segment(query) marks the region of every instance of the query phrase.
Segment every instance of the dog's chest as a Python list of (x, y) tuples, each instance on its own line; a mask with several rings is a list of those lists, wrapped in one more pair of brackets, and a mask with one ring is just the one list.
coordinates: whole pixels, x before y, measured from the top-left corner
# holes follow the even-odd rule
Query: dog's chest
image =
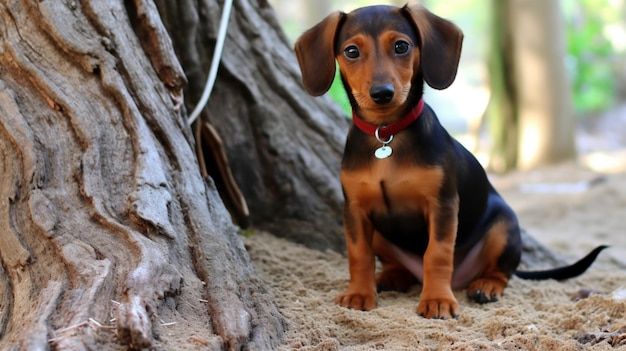
[(355, 170), (342, 170), (341, 179), (346, 195), (346, 200), (350, 207), (367, 215), (390, 216), (404, 216), (414, 214), (424, 214), (430, 204), (437, 200), (443, 177), (443, 172), (440, 167), (430, 167), (406, 165), (397, 165), (392, 159), (372, 160), (370, 165)]

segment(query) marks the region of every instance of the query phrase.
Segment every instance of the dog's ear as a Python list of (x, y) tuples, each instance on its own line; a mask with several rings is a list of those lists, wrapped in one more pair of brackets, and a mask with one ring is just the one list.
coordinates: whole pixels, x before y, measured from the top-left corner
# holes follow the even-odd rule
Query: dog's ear
[(403, 9), (411, 18), (419, 34), (421, 42), (421, 55), (420, 62), (426, 83), (433, 88), (441, 90), (450, 86), (455, 79), (460, 58), (463, 36), (462, 31), (454, 24), (433, 14), (420, 5), (406, 5)]
[(318, 96), (323, 94), (328, 91), (333, 81), (336, 69), (335, 60), (334, 47), (335, 37), (341, 20), (345, 14), (341, 12), (335, 12), (307, 31), (296, 41), (295, 46), (296, 55), (301, 69), (303, 82), (305, 88), (308, 93), (314, 96)]

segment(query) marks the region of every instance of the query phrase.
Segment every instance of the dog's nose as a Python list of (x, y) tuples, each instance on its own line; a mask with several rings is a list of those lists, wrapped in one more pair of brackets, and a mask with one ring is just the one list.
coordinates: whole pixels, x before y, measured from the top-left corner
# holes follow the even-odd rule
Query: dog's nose
[(389, 103), (392, 99), (394, 95), (394, 88), (392, 84), (385, 84), (381, 85), (375, 85), (371, 87), (369, 92), (372, 99), (376, 104), (384, 104)]

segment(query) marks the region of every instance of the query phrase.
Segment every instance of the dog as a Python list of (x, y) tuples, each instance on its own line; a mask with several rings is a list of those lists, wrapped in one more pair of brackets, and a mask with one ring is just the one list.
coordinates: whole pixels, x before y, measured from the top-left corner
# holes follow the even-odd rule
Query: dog
[[(574, 265), (541, 272), (516, 272), (520, 260), (522, 245), (517, 217), (490, 183), (484, 169), (472, 154), (447, 133), (433, 111), (423, 100), (424, 83), (436, 89), (444, 89), (452, 84), (456, 76), (462, 47), (463, 33), (456, 25), (433, 14), (419, 4), (399, 7), (382, 5), (360, 8), (349, 13), (335, 12), (304, 33), (295, 44), (295, 51), (301, 69), (304, 89), (313, 96), (323, 95), (333, 83), (337, 63), (353, 112), (353, 123), (348, 133), (340, 173), (345, 202), (343, 214), (350, 275), (349, 287), (335, 299), (338, 305), (359, 310), (370, 310), (376, 307), (377, 292), (385, 290), (407, 291), (413, 284), (422, 283), (422, 291), (416, 313), (427, 318), (457, 318), (460, 307), (452, 291), (466, 288), (469, 299), (482, 303), (499, 301), (512, 274), (528, 279), (567, 279), (583, 273), (605, 246), (599, 247)], [(375, 257), (381, 260), (382, 272), (376, 277)]]

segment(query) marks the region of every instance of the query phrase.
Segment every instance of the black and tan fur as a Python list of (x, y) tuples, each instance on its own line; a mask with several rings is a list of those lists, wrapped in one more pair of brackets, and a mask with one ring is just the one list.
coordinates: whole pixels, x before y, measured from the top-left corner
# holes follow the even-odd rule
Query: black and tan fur
[[(516, 216), (488, 181), (485, 172), (473, 155), (447, 133), (430, 107), (426, 106), (417, 120), (395, 136), (391, 144), (394, 154), (386, 159), (376, 159), (373, 155), (380, 142), (352, 125), (347, 138), (341, 172), (341, 180), (345, 197), (344, 220), (350, 272), (350, 286), (335, 299), (341, 306), (364, 310), (376, 308), (377, 289), (407, 290), (413, 283), (421, 282), (423, 287), (417, 313), (429, 318), (449, 318), (458, 316), (459, 306), (453, 294), (453, 289), (467, 288), (469, 297), (480, 303), (498, 300), (519, 263), (521, 254), (520, 230)], [(453, 23), (438, 17), (418, 5), (401, 7), (383, 6), (365, 7), (349, 13), (333, 13), (301, 36), (295, 46), (306, 90), (315, 97), (328, 91), (335, 74), (335, 62), (339, 64), (341, 76), (355, 114), (370, 124), (385, 125), (395, 122), (411, 110), (422, 97), (424, 82), (437, 89), (445, 89), (455, 80), (464, 35)], [(382, 261), (383, 271), (375, 278), (375, 256)]]

